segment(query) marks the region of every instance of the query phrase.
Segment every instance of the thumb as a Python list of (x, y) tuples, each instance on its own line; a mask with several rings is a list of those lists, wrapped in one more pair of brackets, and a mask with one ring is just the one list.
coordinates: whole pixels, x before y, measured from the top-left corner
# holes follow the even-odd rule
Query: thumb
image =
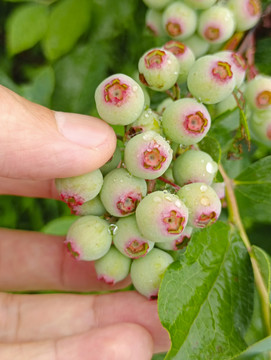
[(12, 178), (37, 179), (48, 179), (73, 176), (89, 172), (102, 166), (112, 155), (116, 145), (116, 137), (112, 128), (102, 120), (85, 115), (55, 112), (44, 107), (30, 102), (0, 85), (0, 124), (1, 128), (0, 135), (0, 176)]

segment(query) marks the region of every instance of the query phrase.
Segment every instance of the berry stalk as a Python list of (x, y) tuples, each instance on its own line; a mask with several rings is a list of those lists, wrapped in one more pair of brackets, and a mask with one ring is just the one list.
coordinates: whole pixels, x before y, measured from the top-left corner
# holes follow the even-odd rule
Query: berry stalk
[(269, 295), (262, 276), (252, 247), (248, 237), (241, 219), (237, 202), (234, 192), (234, 184), (233, 180), (229, 178), (221, 164), (219, 166), (219, 170), (224, 180), (226, 188), (226, 198), (228, 207), (229, 217), (230, 222), (235, 225), (239, 232), (241, 237), (250, 257), (252, 265), (254, 275), (255, 283), (257, 289), (260, 297), (263, 319), (265, 327), (266, 334), (269, 335), (271, 334), (270, 312)]

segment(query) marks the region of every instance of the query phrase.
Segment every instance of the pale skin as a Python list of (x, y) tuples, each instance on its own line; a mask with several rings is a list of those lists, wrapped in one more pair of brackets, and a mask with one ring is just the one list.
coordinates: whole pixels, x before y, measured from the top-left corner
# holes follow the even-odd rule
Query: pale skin
[[(17, 230), (0, 229), (0, 318), (0, 360), (94, 360), (151, 359), (153, 353), (167, 351), (170, 346), (168, 334), (159, 321), (157, 310), (157, 302), (148, 300), (134, 291), (109, 293), (101, 295), (70, 294), (72, 292), (83, 292), (115, 290), (125, 287), (130, 283), (130, 278), (126, 279), (113, 287), (98, 281), (95, 274), (93, 263), (74, 260), (66, 251), (62, 237), (51, 236), (40, 233)], [(108, 125), (96, 118), (72, 114), (68, 115), (69, 123), (60, 118), (58, 125), (53, 111), (32, 103), (0, 85), (0, 194), (5, 194), (58, 199), (53, 180), (57, 177), (74, 176), (91, 171), (103, 165), (113, 154), (116, 142), (114, 133)], [(8, 291), (43, 291), (46, 290), (63, 291), (68, 293), (42, 294), (12, 294)]]

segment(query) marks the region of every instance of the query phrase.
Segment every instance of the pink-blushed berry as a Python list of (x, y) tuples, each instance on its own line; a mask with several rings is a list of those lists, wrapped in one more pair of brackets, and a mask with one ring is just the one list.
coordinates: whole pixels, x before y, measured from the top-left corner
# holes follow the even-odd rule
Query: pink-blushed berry
[(252, 137), (257, 141), (262, 144), (263, 144), (269, 148), (271, 148), (271, 110), (265, 110), (263, 111), (257, 111), (253, 112), (249, 118), (249, 126), (252, 132)]
[(178, 83), (183, 83), (186, 81), (188, 73), (191, 67), (195, 61), (195, 57), (194, 54), (191, 49), (184, 44), (176, 40), (171, 40), (164, 44), (163, 48), (171, 52), (175, 55), (179, 62), (180, 67), (178, 79)]
[(117, 249), (124, 255), (134, 259), (144, 256), (150, 251), (151, 251), (154, 246), (154, 242), (144, 237), (138, 228), (136, 220), (135, 215), (132, 215), (127, 217), (119, 219), (116, 225), (116, 229), (113, 235), (113, 242)]
[(233, 34), (235, 30), (235, 22), (233, 13), (225, 6), (220, 5), (216, 5), (210, 8), (203, 11), (199, 16), (198, 27), (198, 31), (199, 35), (207, 41), (211, 43), (215, 43), (220, 44), (224, 42), (230, 38)]
[(156, 245), (160, 249), (169, 251), (169, 250), (173, 251), (177, 251), (186, 247), (192, 235), (193, 229), (192, 227), (188, 226), (186, 226), (184, 230), (180, 236), (176, 239), (171, 241), (161, 242), (157, 242)]
[(106, 254), (110, 248), (112, 241), (112, 236), (109, 230), (109, 226), (108, 222), (104, 220), (97, 216), (88, 215), (81, 217), (72, 224), (69, 229), (66, 238), (65, 243), (69, 252), (70, 252), (72, 256), (78, 260), (92, 261), (100, 258)]
[(179, 144), (190, 145), (198, 143), (207, 133), (210, 127), (211, 123), (211, 118), (209, 113), (206, 107), (195, 99), (189, 98), (184, 98), (176, 101), (169, 105), (165, 110), (162, 116), (162, 124), (165, 135), (171, 140)]
[(205, 40), (197, 34), (195, 33), (190, 37), (187, 39), (186, 39), (183, 41), (185, 45), (189, 47), (193, 52), (196, 58), (198, 58), (206, 54), (208, 51), (210, 47), (210, 43)]
[(178, 238), (184, 230), (188, 220), (188, 209), (181, 200), (177, 196), (166, 191), (154, 191), (146, 196), (139, 204), (136, 211), (136, 219), (140, 232), (147, 238), (154, 242), (159, 242), (170, 241)]
[(170, 164), (172, 159), (172, 150), (169, 144), (162, 136), (157, 133), (153, 131), (147, 131), (135, 136), (128, 141), (125, 148), (124, 153), (124, 161), (127, 168), (130, 173), (137, 177), (145, 179), (154, 179), (159, 177), (166, 171)]
[(236, 87), (238, 88), (243, 84), (245, 77), (246, 73), (247, 65), (244, 59), (241, 54), (231, 51), (222, 51), (217, 53), (216, 54), (216, 55), (221, 57), (226, 61), (230, 63), (232, 67), (232, 70), (234, 74), (236, 82)]
[(73, 205), (72, 209), (72, 213), (76, 215), (82, 216), (89, 215), (101, 216), (105, 214), (106, 212), (106, 210), (103, 205), (100, 199), (100, 198), (98, 194), (95, 198), (86, 202), (81, 205)]
[(139, 75), (140, 81), (145, 85), (156, 91), (163, 91), (167, 90), (172, 87), (176, 82), (178, 78), (180, 66), (178, 61), (174, 55), (170, 52), (164, 49), (160, 48), (155, 48), (150, 50), (143, 54), (139, 61), (138, 65)]
[(136, 290), (150, 300), (157, 299), (158, 295), (159, 288), (161, 281), (163, 275), (167, 268), (173, 261), (173, 257), (163, 250), (154, 248), (151, 252), (144, 257), (137, 259), (132, 261), (131, 269), (130, 273), (132, 282)]
[(195, 9), (201, 10), (206, 9), (207, 9), (212, 6), (218, 1), (216, 0), (184, 0), (185, 3)]
[(164, 35), (164, 30), (162, 24), (162, 13), (158, 11), (151, 8), (147, 10), (145, 19), (145, 23), (148, 30), (155, 36), (160, 36)]
[(212, 159), (210, 155), (205, 152), (191, 149), (186, 151), (182, 154), (178, 156), (176, 160), (173, 163), (173, 172), (174, 178), (177, 184), (181, 186), (192, 183), (197, 182), (207, 183), (205, 184), (211, 185), (218, 169), (217, 163)]
[(100, 191), (103, 183), (103, 177), (101, 171), (98, 169), (88, 173), (77, 176), (65, 178), (59, 178), (55, 180), (55, 185), (61, 199), (62, 200), (67, 203), (69, 207), (70, 207), (72, 211), (74, 207), (79, 206), (88, 201), (96, 197)]
[(211, 186), (215, 191), (219, 198), (221, 202), (223, 208), (225, 208), (227, 206), (226, 199), (226, 194), (225, 183), (223, 182), (216, 182), (211, 185)]
[(197, 24), (197, 14), (195, 10), (183, 3), (179, 1), (175, 1), (170, 4), (166, 8), (163, 13), (163, 25), (166, 32), (171, 38), (178, 40), (182, 40), (187, 38), (195, 32)]
[(233, 13), (235, 18), (236, 26), (236, 30), (239, 31), (245, 31), (250, 29), (254, 27), (260, 19), (262, 13), (261, 2), (260, 0), (229, 0), (227, 4), (227, 5)]
[(223, 100), (229, 96), (235, 88), (236, 82), (231, 64), (220, 57), (215, 55), (205, 55), (195, 61), (188, 74), (187, 83), (188, 88), (192, 95), (205, 104), (215, 104)]
[(95, 96), (96, 108), (101, 118), (110, 124), (115, 125), (126, 125), (136, 120), (143, 110), (145, 100), (143, 91), (137, 82), (127, 75), (121, 74), (114, 74), (102, 81), (96, 89)]
[(136, 177), (132, 175), (125, 169), (121, 168), (113, 170), (105, 176), (103, 185), (100, 193), (100, 197), (103, 204), (106, 210), (112, 215), (117, 217), (121, 217), (130, 215), (135, 212), (137, 206), (141, 200), (147, 193), (147, 186), (145, 180)]
[(108, 284), (113, 285), (121, 281), (126, 278), (129, 274), (131, 264), (131, 260), (127, 257), (122, 254), (113, 246), (111, 246), (108, 252), (104, 256), (97, 260), (96, 260), (94, 265), (98, 280), (103, 281)]
[(204, 228), (216, 222), (220, 215), (221, 211), (221, 203), (219, 198), (216, 193), (211, 186), (207, 185), (204, 183), (193, 183), (183, 186), (177, 193), (177, 194), (187, 207), (189, 211), (189, 216), (188, 225), (193, 227), (200, 228)]
[(252, 109), (257, 110), (266, 110), (271, 109), (271, 78), (270, 76), (258, 75), (252, 80), (247, 83), (244, 94), (247, 101), (247, 103)]
[(124, 140), (127, 141), (136, 135), (148, 131), (154, 131), (161, 135), (162, 132), (160, 116), (156, 113), (150, 108), (147, 109), (143, 111), (143, 112), (137, 120), (128, 126), (127, 125), (126, 131), (124, 136)]

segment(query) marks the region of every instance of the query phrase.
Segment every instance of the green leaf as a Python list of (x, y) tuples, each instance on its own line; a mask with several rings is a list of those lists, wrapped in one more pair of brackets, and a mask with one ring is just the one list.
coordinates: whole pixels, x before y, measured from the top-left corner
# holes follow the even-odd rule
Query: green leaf
[(271, 156), (267, 156), (252, 164), (239, 175), (235, 179), (235, 191), (240, 208), (241, 216), (254, 218), (255, 220), (265, 222), (271, 222)]
[(260, 269), (261, 274), (268, 293), (270, 297), (270, 291), (271, 273), (271, 267), (270, 258), (268, 254), (262, 249), (256, 246), (253, 246), (253, 251)]
[(47, 7), (41, 5), (33, 4), (27, 4), (19, 7), (13, 11), (7, 21), (6, 29), (7, 43), (7, 48), (10, 55), (14, 55), (23, 51), (29, 49), (38, 43), (43, 37), (47, 29), (48, 11)]
[(175, 359), (188, 360), (201, 359), (204, 353), (204, 359), (221, 360), (229, 359), (247, 347), (243, 337), (251, 318), (253, 307), (254, 284), (249, 256), (239, 236), (225, 223), (218, 222), (213, 225), (195, 234), (192, 238), (185, 253), (180, 256), (180, 262), (176, 262), (170, 265), (164, 276), (161, 286), (158, 299), (158, 308), (161, 321), (164, 327), (169, 331), (172, 342), (172, 347), (165, 359)]
[(238, 110), (238, 108), (232, 111), (228, 111), (223, 114), (215, 119), (212, 124), (211, 128), (208, 134), (210, 136), (214, 137), (220, 144), (222, 152), (227, 152), (230, 148), (233, 142), (233, 132), (237, 130), (239, 126), (240, 122), (239, 108)]
[(59, 0), (6, 0), (4, 1), (11, 2), (24, 2), (28, 1), (29, 2), (33, 2), (42, 4), (49, 5), (54, 2)]
[(101, 42), (100, 43), (92, 42), (88, 44), (76, 47), (74, 51), (57, 61), (54, 66), (56, 78), (56, 86), (53, 98), (53, 106), (55, 110), (84, 113), (89, 113), (91, 109), (95, 107), (94, 94), (95, 90), (98, 85), (107, 75), (106, 73), (109, 60), (110, 61), (109, 44)]
[(205, 136), (198, 144), (200, 149), (201, 150), (209, 154), (215, 162), (219, 163), (221, 159), (221, 148), (219, 142), (213, 137), (209, 136)]
[(268, 75), (271, 75), (271, 65), (270, 61), (271, 55), (271, 38), (269, 37), (265, 37), (267, 38), (263, 38), (257, 39), (256, 44), (255, 62), (257, 67), (261, 73)]
[(31, 83), (21, 86), (21, 95), (33, 102), (49, 107), (51, 104), (51, 98), (54, 90), (55, 82), (55, 78), (53, 69), (49, 66), (45, 66), (34, 71), (33, 81)]
[(55, 60), (72, 49), (74, 45), (80, 37), (86, 30), (89, 25), (91, 14), (91, 1), (87, 0), (61, 0), (52, 9), (49, 19), (48, 28), (43, 43), (43, 48), (45, 56), (50, 60)]
[(257, 355), (267, 352), (271, 351), (271, 336), (270, 336), (252, 345), (239, 355), (238, 356), (233, 358), (235, 360), (243, 360), (252, 359), (254, 360)]
[(78, 217), (74, 216), (63, 216), (53, 220), (46, 224), (41, 230), (41, 232), (48, 234), (54, 235), (65, 236), (67, 233), (69, 228), (72, 224), (72, 223), (78, 219)]

